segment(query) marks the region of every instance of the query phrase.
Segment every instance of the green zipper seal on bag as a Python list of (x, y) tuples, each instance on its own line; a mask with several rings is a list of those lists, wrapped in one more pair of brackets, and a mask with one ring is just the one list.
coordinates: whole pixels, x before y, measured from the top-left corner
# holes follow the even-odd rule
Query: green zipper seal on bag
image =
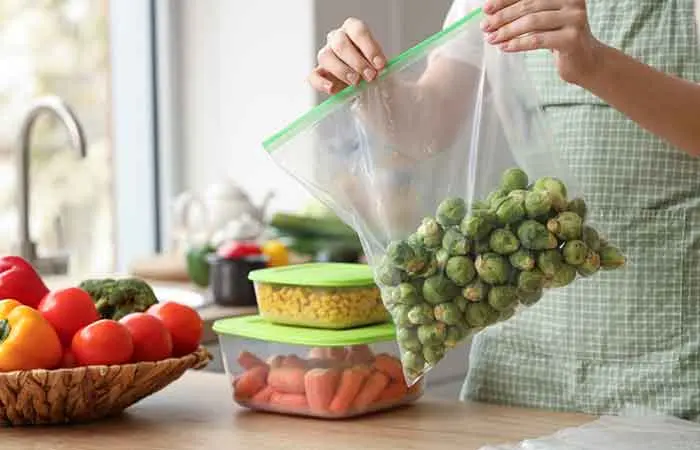
[[(355, 95), (366, 86), (368, 82), (362, 81), (358, 86), (349, 86), (313, 108), (286, 127), (263, 141), (263, 146), (267, 152), (272, 152), (293, 137), (302, 129), (317, 122), (336, 107), (342, 104), (346, 99)], [(478, 8), (473, 11), (448, 27), (441, 31), (436, 33), (390, 60), (378, 78), (383, 78), (405, 67), (423, 55), (427, 51), (440, 44), (458, 32), (460, 28), (482, 14), (482, 8)]]
[(286, 325), (275, 324), (267, 321), (258, 315), (222, 319), (214, 322), (213, 329), (218, 335), (242, 338), (274, 343), (308, 346), (327, 347), (333, 347), (370, 344), (396, 341), (395, 325), (389, 323), (344, 330), (336, 330), (308, 328)]

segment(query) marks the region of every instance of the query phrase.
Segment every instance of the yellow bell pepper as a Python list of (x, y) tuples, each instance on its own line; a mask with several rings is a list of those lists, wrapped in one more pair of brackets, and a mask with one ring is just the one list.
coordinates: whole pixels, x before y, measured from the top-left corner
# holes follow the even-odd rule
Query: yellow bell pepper
[(0, 301), (0, 372), (19, 370), (44, 369), (54, 369), (60, 365), (64, 353), (58, 335), (50, 323), (37, 310), (10, 299)]
[(279, 241), (275, 240), (271, 240), (264, 243), (261, 250), (264, 255), (268, 257), (268, 265), (272, 267), (284, 266), (289, 264), (290, 257), (289, 252), (285, 245)]

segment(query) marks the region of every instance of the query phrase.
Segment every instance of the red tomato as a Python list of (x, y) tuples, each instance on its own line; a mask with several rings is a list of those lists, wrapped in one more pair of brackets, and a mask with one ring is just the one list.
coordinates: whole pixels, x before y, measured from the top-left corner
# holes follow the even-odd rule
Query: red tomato
[(203, 332), (203, 322), (198, 313), (193, 309), (185, 305), (173, 302), (164, 302), (153, 305), (149, 308), (147, 313), (160, 319), (165, 326), (170, 332), (172, 338), (173, 350), (173, 356), (177, 357), (186, 355), (196, 351), (200, 343)]
[(131, 360), (135, 362), (144, 361), (159, 361), (169, 358), (172, 354), (173, 345), (170, 333), (161, 320), (152, 315), (141, 313), (131, 313), (120, 320), (119, 322), (126, 326), (131, 334), (134, 345), (134, 352)]
[(218, 256), (228, 259), (240, 259), (251, 256), (258, 256), (262, 254), (262, 250), (257, 244), (246, 242), (233, 241), (222, 245), (217, 251)]
[(44, 297), (37, 308), (46, 320), (50, 322), (56, 331), (64, 347), (69, 347), (76, 332), (82, 328), (100, 319), (100, 316), (90, 295), (85, 291), (76, 287), (69, 288), (50, 292)]
[(77, 366), (77, 361), (76, 363), (75, 357), (69, 347), (68, 349), (64, 349), (64, 352), (62, 361), (60, 367), (63, 368), (73, 368)]
[(73, 338), (71, 349), (78, 364), (82, 366), (89, 365), (116, 365), (130, 362), (133, 354), (134, 345), (130, 332), (125, 326), (116, 321), (106, 319), (102, 319), (87, 326), (78, 331)]

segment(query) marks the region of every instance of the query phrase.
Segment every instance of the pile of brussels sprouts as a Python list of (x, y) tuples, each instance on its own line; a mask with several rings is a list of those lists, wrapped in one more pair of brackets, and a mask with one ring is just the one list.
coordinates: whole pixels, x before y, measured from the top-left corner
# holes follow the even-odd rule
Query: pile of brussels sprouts
[(447, 198), (438, 206), (435, 217), (424, 217), (416, 232), (404, 240), (390, 242), (382, 262), (376, 267), (376, 278), (383, 291), (383, 297), (397, 327), (397, 337), (402, 354), (402, 361), (408, 380), (414, 380), (443, 358), (445, 351), (455, 346), (468, 335), (488, 326), (511, 317), (519, 305), (531, 306), (542, 297), (544, 289), (562, 287), (572, 283), (578, 276), (590, 277), (601, 269), (612, 270), (625, 265), (625, 257), (619, 250), (601, 238), (594, 228), (586, 224), (586, 204), (582, 198), (567, 200), (567, 189), (564, 183), (554, 177), (543, 177), (530, 185), (527, 175), (521, 169), (513, 168), (503, 173), (499, 188), (482, 201), (473, 203), (470, 208), (462, 198)]

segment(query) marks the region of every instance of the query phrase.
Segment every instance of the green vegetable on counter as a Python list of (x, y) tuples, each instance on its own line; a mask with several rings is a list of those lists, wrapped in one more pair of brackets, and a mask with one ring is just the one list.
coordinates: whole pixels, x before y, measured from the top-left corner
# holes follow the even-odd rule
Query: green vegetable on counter
[(135, 278), (126, 278), (124, 279), (98, 279), (86, 280), (80, 283), (79, 287), (88, 293), (92, 298), (101, 317), (105, 319), (119, 320), (130, 313), (139, 312), (144, 312), (151, 306), (159, 302), (149, 284), (142, 280)]
[(193, 247), (189, 249), (186, 254), (186, 263), (188, 276), (191, 281), (198, 286), (203, 287), (209, 286), (209, 277), (210, 267), (207, 259), (208, 255), (216, 250), (212, 245), (204, 245), (199, 247)]

